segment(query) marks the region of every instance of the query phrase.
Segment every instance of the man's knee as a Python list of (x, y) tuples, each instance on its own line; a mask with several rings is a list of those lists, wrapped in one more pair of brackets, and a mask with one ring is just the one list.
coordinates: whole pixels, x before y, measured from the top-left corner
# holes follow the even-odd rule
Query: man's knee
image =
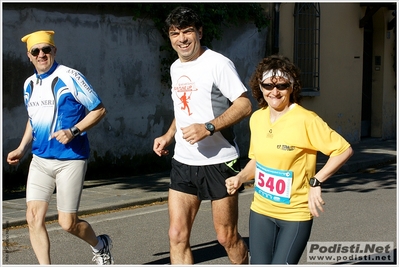
[(45, 216), (47, 209), (46, 203), (28, 203), (27, 208), (26, 215), (26, 219), (28, 224), (30, 228), (44, 225), (45, 223)]
[(218, 231), (217, 235), (217, 239), (220, 244), (224, 247), (228, 247), (227, 248), (235, 246), (240, 240), (240, 236), (237, 232), (230, 230), (227, 229), (223, 231)]
[(76, 214), (60, 213), (58, 218), (58, 222), (62, 229), (67, 232), (70, 233), (72, 233), (76, 231), (76, 229), (78, 221)]
[(70, 222), (65, 222), (59, 221), (59, 224), (63, 230), (69, 233), (70, 233), (74, 232), (75, 228), (76, 228), (74, 224)]
[(218, 241), (225, 249), (232, 264), (248, 264), (249, 260), (248, 259), (248, 248), (245, 242), (242, 238), (239, 233), (234, 233), (236, 234), (228, 235), (229, 234), (222, 235), (218, 235)]
[(168, 235), (169, 233), (169, 237), (171, 244), (175, 244), (186, 243), (189, 241), (189, 237), (190, 235), (189, 231), (178, 227), (170, 227), (169, 230)]
[(45, 223), (45, 219), (43, 216), (39, 216), (35, 211), (31, 210), (27, 210), (26, 215), (26, 219), (29, 227), (31, 228), (44, 225)]

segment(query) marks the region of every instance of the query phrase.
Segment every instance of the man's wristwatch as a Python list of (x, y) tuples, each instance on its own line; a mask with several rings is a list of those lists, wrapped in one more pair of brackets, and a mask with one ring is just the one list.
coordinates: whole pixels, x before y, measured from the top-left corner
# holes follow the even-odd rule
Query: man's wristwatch
[(214, 135), (213, 134), (215, 130), (215, 127), (212, 123), (208, 122), (206, 124), (205, 122), (205, 127), (210, 133), (210, 135)]
[(74, 126), (69, 129), (74, 137), (78, 136), (81, 132), (76, 126)]
[(312, 188), (313, 187), (321, 186), (323, 184), (318, 180), (316, 179), (318, 178), (313, 177), (311, 179), (310, 177), (309, 184)]

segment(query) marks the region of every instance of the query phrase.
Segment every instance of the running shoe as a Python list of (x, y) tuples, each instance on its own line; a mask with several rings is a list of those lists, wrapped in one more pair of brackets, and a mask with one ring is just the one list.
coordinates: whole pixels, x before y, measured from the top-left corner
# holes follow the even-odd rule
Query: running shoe
[(108, 235), (104, 234), (105, 235), (100, 235), (99, 238), (103, 241), (104, 245), (103, 250), (102, 248), (99, 252), (95, 252), (93, 251), (94, 256), (92, 260), (93, 262), (94, 260), (97, 264), (98, 265), (110, 265), (114, 264), (114, 260), (111, 254), (112, 245), (112, 241), (110, 237)]

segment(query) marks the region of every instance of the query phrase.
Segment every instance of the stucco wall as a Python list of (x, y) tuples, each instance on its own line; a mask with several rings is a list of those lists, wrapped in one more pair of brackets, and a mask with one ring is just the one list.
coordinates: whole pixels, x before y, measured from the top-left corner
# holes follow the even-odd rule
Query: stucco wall
[[(361, 119), (362, 65), (362, 55), (363, 51), (362, 36), (362, 31), (359, 27), (360, 11), (359, 3), (337, 4), (320, 3), (320, 95), (315, 97), (304, 97), (302, 101), (302, 105), (307, 108), (314, 111), (319, 115), (334, 129), (346, 138), (350, 143), (356, 143), (360, 141)], [(292, 59), (294, 55), (294, 11), (295, 3), (282, 3), (280, 10), (280, 53), (287, 55)]]
[[(18, 146), (25, 128), (27, 117), (23, 101), (22, 88), (24, 80), (33, 73), (33, 69), (26, 55), (26, 45), (19, 40), (26, 34), (38, 30), (55, 30), (55, 42), (58, 48), (56, 60), (60, 63), (81, 71), (89, 80), (104, 102), (108, 112), (104, 120), (88, 132), (93, 153), (100, 157), (107, 154), (116, 165), (119, 158), (152, 153), (153, 139), (162, 134), (168, 129), (173, 116), (170, 91), (161, 81), (159, 47), (162, 41), (160, 33), (156, 30), (151, 21), (133, 21), (131, 16), (116, 16), (108, 14), (98, 15), (69, 13), (64, 11), (51, 12), (33, 8), (27, 8), (20, 10), (3, 10), (3, 68), (8, 70), (3, 78), (3, 165), (6, 172), (10, 170), (5, 161), (7, 153)], [(255, 26), (250, 24), (237, 27), (227, 27), (222, 41), (215, 41), (213, 48), (231, 58), (244, 82), (246, 84), (260, 59), (264, 56), (267, 30), (259, 32)], [(242, 156), (247, 154), (249, 140), (248, 119), (235, 127)]]
[[(362, 121), (361, 115), (362, 109), (363, 47), (363, 40), (364, 28), (359, 27), (359, 22), (365, 15), (366, 8), (357, 3), (320, 3), (320, 95), (315, 97), (305, 97), (302, 102), (303, 106), (316, 112), (334, 129), (340, 133), (352, 144), (361, 141)], [(388, 22), (394, 19), (393, 11), (382, 6), (373, 16), (373, 60), (376, 55), (381, 57), (381, 66), (377, 69), (373, 62), (372, 79), (371, 133), (369, 137), (388, 139), (396, 138), (397, 132), (397, 115), (396, 74), (393, 67), (396, 62), (396, 53), (395, 49), (396, 41), (395, 30), (387, 29)], [(295, 3), (282, 3), (280, 9), (279, 51), (292, 59), (294, 54), (294, 11)]]

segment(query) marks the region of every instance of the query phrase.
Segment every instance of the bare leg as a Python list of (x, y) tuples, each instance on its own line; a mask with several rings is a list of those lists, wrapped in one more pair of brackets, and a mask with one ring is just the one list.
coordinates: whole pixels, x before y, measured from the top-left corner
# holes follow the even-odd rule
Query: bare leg
[(67, 213), (59, 211), (58, 212), (58, 217), (60, 226), (66, 231), (71, 234), (85, 241), (93, 247), (97, 245), (98, 241), (98, 240), (94, 231), (89, 223), (83, 220), (79, 219), (76, 213)]
[(50, 243), (47, 230), (45, 224), (45, 216), (48, 209), (48, 203), (44, 201), (27, 201), (27, 207), (26, 218), (28, 223), (30, 239), (33, 249), (38, 260), (40, 264), (51, 264), (50, 253)]
[(170, 254), (171, 264), (193, 264), (194, 262), (192, 253), (189, 241), (194, 220), (199, 208), (201, 201), (197, 199), (197, 196), (183, 193), (170, 189), (169, 192), (168, 202), (170, 222), (169, 232), (170, 246)]
[(248, 264), (248, 249), (246, 244), (238, 232), (238, 193), (235, 194), (224, 198), (219, 200), (212, 201), (212, 209), (214, 224), (215, 229), (217, 234), (217, 238), (219, 242), (225, 249), (232, 264)]

